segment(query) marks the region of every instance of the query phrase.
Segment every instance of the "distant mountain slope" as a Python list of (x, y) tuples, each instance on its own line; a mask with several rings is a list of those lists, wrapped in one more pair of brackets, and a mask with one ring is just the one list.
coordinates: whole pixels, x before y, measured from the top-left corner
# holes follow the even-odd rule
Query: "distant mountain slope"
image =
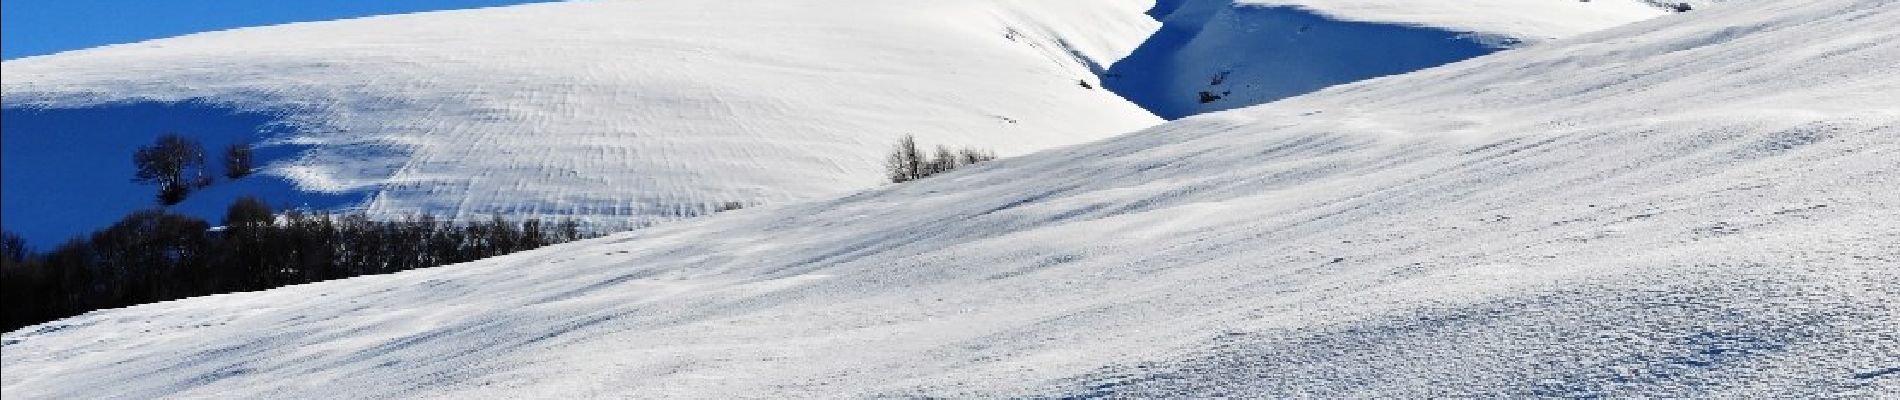
[(831, 200), (763, 207), (456, 266), (109, 310), (5, 334), (3, 390), (7, 398), (186, 397), (784, 398), (807, 397), (1150, 397), (1485, 398), (1572, 397), (1855, 398), (1900, 392), (1895, 340), (1900, 333), (1900, 133), (1899, 1), (1784, 1), (1745, 1), (1254, 107), (1189, 118), (1109, 140), (1052, 150)]
[(1663, 10), (1632, 0), (1577, 1), (1573, 0), (1487, 0), (1438, 2), (1397, 0), (1162, 0), (1149, 12), (1166, 25), (1127, 58), (1114, 64), (1103, 76), (1106, 86), (1166, 119), (1254, 105), (1307, 93), (1329, 86), (1432, 67), (1501, 50), (1607, 28), (1661, 15)]
[(657, 1), (548, 4), (240, 29), (10, 61), (4, 70), (4, 184), (2, 215), (41, 247), (106, 224), (127, 211), (151, 206), (150, 189), (131, 184), (126, 154), (161, 132), (185, 132), (213, 145), (260, 141), (273, 161), (265, 178), (214, 187), (173, 209), (212, 218), (237, 195), (260, 194), (281, 205), (329, 209), (356, 206), (380, 216), (421, 213), (460, 218), (500, 213), (521, 217), (582, 217), (608, 230), (709, 213), (727, 203), (756, 204), (807, 199), (876, 185), (883, 149), (903, 134), (915, 134), (927, 144), (988, 147), (1009, 155), (1099, 139), (1179, 116), (1256, 104), (1365, 78), (1414, 71), (1518, 45), (1598, 29), (1661, 14), (1632, 0), (1583, 2), (1553, 0), (1428, 3), (1389, 0), (1319, 1), (1262, 0), (964, 1)]
[[(129, 149), (171, 129), (206, 137), (209, 143), (266, 140), (280, 157), (267, 171), (296, 185), (249, 183), (196, 198), (185, 209), (214, 211), (242, 192), (265, 191), (284, 203), (332, 206), (361, 201), (375, 214), (595, 216), (612, 226), (702, 214), (723, 203), (774, 203), (878, 185), (883, 154), (901, 136), (914, 133), (925, 145), (981, 146), (1009, 155), (1093, 140), (1154, 125), (1159, 119), (1097, 86), (1090, 65), (1107, 65), (1133, 49), (1157, 27), (1140, 0), (1097, 1), (753, 0), (724, 1), (658, 0), (577, 2), (391, 16), (231, 30), (8, 61), (3, 65), (7, 152), (5, 217), (9, 225), (36, 225), (81, 232), (150, 202), (150, 190), (130, 185)], [(266, 124), (269, 135), (230, 126)]]

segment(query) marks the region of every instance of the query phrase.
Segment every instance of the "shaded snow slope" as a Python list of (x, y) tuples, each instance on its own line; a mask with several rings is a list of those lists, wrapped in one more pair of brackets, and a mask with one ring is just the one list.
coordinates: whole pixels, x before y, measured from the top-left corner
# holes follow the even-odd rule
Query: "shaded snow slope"
[[(1081, 87), (1101, 67), (1125, 55), (1157, 28), (1143, 1), (896, 1), (661, 0), (560, 3), (379, 17), (223, 31), (4, 62), (3, 86), (6, 109), (94, 110), (36, 124), (45, 127), (105, 119), (127, 120), (124, 130), (76, 132), (7, 128), (8, 151), (52, 152), (23, 137), (76, 133), (79, 158), (7, 172), (6, 191), (39, 191), (32, 199), (6, 201), (7, 220), (69, 206), (76, 199), (130, 191), (149, 204), (149, 189), (131, 188), (122, 177), (105, 183), (79, 179), (57, 187), (28, 187), (14, 182), (60, 178), (77, 169), (121, 169), (129, 156), (119, 148), (151, 141), (162, 128), (118, 109), (126, 107), (201, 108), (204, 125), (228, 125), (235, 115), (273, 115), (290, 133), (254, 139), (308, 147), (273, 163), (268, 172), (310, 192), (354, 194), (373, 213), (588, 215), (629, 223), (696, 215), (726, 202), (773, 203), (866, 188), (880, 183), (882, 156), (901, 135), (914, 134), (926, 145), (979, 146), (1010, 155), (1092, 140), (1151, 126), (1160, 120), (1108, 91)], [(187, 133), (224, 137), (251, 135), (185, 129)], [(122, 215), (125, 209), (92, 209), (95, 215)], [(76, 233), (92, 227), (65, 224)]]
[(1105, 141), (1053, 150), (830, 200), (758, 208), (461, 265), (110, 310), (6, 333), (2, 387), (7, 398), (155, 397), (625, 397), (758, 398), (894, 396), (1477, 397), (1873, 397), (1900, 391), (1900, 218), (1900, 65), (1900, 1), (1747, 1), (1248, 108), (1190, 118)]
[(1172, 118), (1249, 106), (1307, 93), (1333, 85), (1428, 68), (1501, 50), (1611, 27), (1661, 15), (1663, 11), (1633, 0), (1582, 2), (1571, 0), (1499, 0), (1436, 2), (1397, 0), (1162, 0), (1149, 12), (1165, 26), (1126, 58), (1113, 65), (1102, 78), (1107, 87), (1163, 117)]
[[(153, 207), (157, 189), (130, 181), (136, 171), (130, 157), (138, 147), (151, 144), (156, 133), (175, 132), (188, 133), (205, 147), (211, 175), (222, 177), (219, 156), (227, 144), (254, 143), (254, 155), (264, 161), (287, 159), (310, 147), (267, 139), (289, 128), (275, 123), (277, 115), (233, 110), (227, 107), (192, 102), (166, 103), (113, 103), (81, 108), (51, 109), (8, 108), (0, 111), (0, 130), (6, 132), (0, 151), (0, 218), (7, 230), (17, 232), (31, 244), (45, 250), (71, 237), (105, 227), (125, 216), (125, 211)], [(333, 194), (300, 190), (287, 180), (262, 177), (250, 177), (235, 181), (228, 180), (200, 190), (169, 210), (207, 218), (215, 223), (235, 198), (251, 194), (272, 200), (272, 206), (331, 208), (357, 203), (362, 199), (347, 193)]]

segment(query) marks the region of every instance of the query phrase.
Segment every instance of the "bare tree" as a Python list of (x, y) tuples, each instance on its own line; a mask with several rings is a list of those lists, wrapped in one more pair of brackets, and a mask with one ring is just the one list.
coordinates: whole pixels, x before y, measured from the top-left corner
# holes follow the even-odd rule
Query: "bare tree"
[(270, 206), (259, 197), (246, 195), (236, 200), (228, 207), (223, 222), (225, 226), (234, 229), (250, 228), (267, 225), (274, 223), (274, 214)]
[(253, 151), (250, 145), (245, 143), (235, 143), (226, 147), (223, 157), (226, 177), (233, 180), (245, 177), (253, 173), (255, 169)]
[(917, 179), (924, 176), (925, 162), (922, 151), (918, 148), (913, 135), (904, 135), (895, 147), (887, 160), (887, 174), (892, 183), (899, 183)]
[(204, 154), (202, 146), (196, 141), (178, 134), (173, 133), (161, 136), (151, 145), (140, 147), (135, 153), (133, 159), (137, 171), (134, 182), (159, 185), (158, 201), (165, 205), (176, 204), (186, 198), (192, 189), (210, 185), (210, 178), (204, 174)]
[(959, 166), (957, 157), (949, 147), (942, 145), (937, 145), (928, 167), (928, 175), (934, 175), (952, 170)]
[(972, 148), (965, 148), (958, 151), (958, 162), (959, 166), (965, 166), (993, 160), (997, 158), (994, 153), (986, 150), (979, 150)]

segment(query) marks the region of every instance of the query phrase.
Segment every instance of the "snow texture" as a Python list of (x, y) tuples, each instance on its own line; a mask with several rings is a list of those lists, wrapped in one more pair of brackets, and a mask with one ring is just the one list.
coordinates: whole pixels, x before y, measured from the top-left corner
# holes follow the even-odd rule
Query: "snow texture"
[[(1144, 1), (735, 0), (731, 1), (664, 0), (541, 4), (239, 29), (6, 61), (1, 82), (9, 123), (5, 215), (10, 225), (75, 213), (81, 219), (31, 225), (54, 230), (34, 235), (44, 245), (102, 225), (82, 217), (111, 218), (150, 202), (151, 189), (129, 184), (129, 149), (172, 129), (218, 141), (251, 140), (282, 152), (264, 171), (309, 194), (348, 195), (374, 216), (425, 213), (446, 217), (589, 215), (609, 229), (703, 214), (724, 203), (763, 204), (825, 196), (879, 185), (884, 154), (902, 135), (913, 134), (924, 144), (990, 148), (1005, 156), (1094, 140), (1155, 125), (1160, 119), (1098, 86), (1094, 71), (1126, 55), (1160, 25), (1145, 15)], [(185, 208), (218, 208), (246, 190), (230, 189), (230, 196), (202, 195)], [(270, 192), (277, 203), (333, 205), (287, 190)], [(15, 166), (16, 153), (76, 155)], [(62, 213), (102, 198), (124, 198), (128, 204)], [(126, 121), (99, 131), (68, 128), (93, 121)], [(265, 124), (262, 132), (225, 129), (234, 120)], [(171, 119), (151, 119), (153, 108), (171, 108)], [(62, 180), (56, 187), (26, 184)], [(71, 147), (35, 147), (51, 141)], [(112, 179), (69, 179), (81, 174)]]
[(767, 398), (912, 396), (1185, 397), (1883, 397), (1900, 387), (1900, 138), (1900, 1), (1743, 1), (1407, 74), (1342, 86), (1262, 106), (1194, 117), (1100, 142), (1051, 150), (829, 200), (761, 207), (454, 266), (109, 310), (26, 328), (3, 336), (6, 398), (205, 397)]

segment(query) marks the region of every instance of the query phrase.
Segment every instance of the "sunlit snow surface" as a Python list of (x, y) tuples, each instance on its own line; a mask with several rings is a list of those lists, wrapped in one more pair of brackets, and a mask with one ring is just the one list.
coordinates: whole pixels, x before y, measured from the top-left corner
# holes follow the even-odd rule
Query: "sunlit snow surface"
[[(754, 205), (829, 195), (879, 185), (884, 153), (902, 136), (914, 133), (923, 144), (986, 147), (1006, 156), (1109, 137), (1159, 123), (1155, 116), (1100, 87), (1090, 65), (1107, 65), (1133, 49), (1158, 26), (1142, 1), (886, 1), (675, 0), (578, 2), (402, 15), (232, 30), (7, 61), (2, 72), (6, 109), (112, 109), (177, 102), (280, 118), (268, 139), (309, 147), (270, 165), (269, 175), (287, 178), (303, 191), (350, 195), (378, 216), (425, 213), (447, 216), (584, 216), (616, 228), (703, 214), (726, 202)], [(69, 134), (77, 144), (104, 143), (93, 148), (65, 149), (88, 157), (7, 170), (7, 192), (40, 192), (24, 199), (56, 208), (75, 199), (118, 195), (129, 174), (106, 181), (70, 179), (67, 185), (43, 187), (14, 183), (16, 175), (58, 180), (84, 169), (104, 176), (130, 169), (129, 154), (119, 142), (145, 143), (171, 127), (152, 122), (145, 132), (7, 129), (8, 151), (54, 152), (17, 137)], [(203, 112), (205, 129), (178, 129), (189, 135), (232, 136), (215, 130), (232, 118)], [(138, 126), (138, 116), (89, 113), (82, 120), (119, 119)], [(110, 219), (130, 209), (83, 209)], [(151, 203), (150, 188), (130, 195), (132, 202)], [(73, 223), (59, 225), (76, 233), (98, 227)], [(228, 205), (229, 197), (204, 201)]]
[[(5, 128), (8, 154), (67, 155), (49, 160), (10, 156), (5, 177), (7, 226), (43, 247), (96, 228), (134, 209), (151, 206), (151, 189), (126, 182), (129, 148), (169, 130), (218, 142), (244, 136), (275, 150), (263, 177), (194, 195), (179, 211), (213, 219), (238, 195), (259, 194), (275, 205), (364, 209), (377, 217), (424, 213), (445, 217), (578, 217), (602, 229), (618, 229), (706, 214), (726, 203), (757, 205), (817, 198), (878, 185), (883, 151), (901, 135), (916, 134), (924, 143), (991, 148), (1006, 156), (1102, 138), (1151, 126), (1160, 120), (1257, 104), (1349, 82), (1410, 71), (1660, 15), (1660, 10), (1631, 1), (1503, 0), (1431, 4), (1394, 0), (1319, 2), (1206, 0), (764, 1), (663, 0), (548, 4), (242, 29), (8, 61), (4, 70), (4, 105), (10, 114), (51, 116)], [(158, 118), (128, 110), (184, 109)], [(105, 120), (118, 129), (83, 130)], [(51, 135), (69, 146), (44, 147)], [(263, 132), (233, 130), (248, 122)]]
[(829, 200), (761, 207), (462, 265), (110, 310), (5, 334), (6, 398), (214, 397), (754, 398), (916, 396), (1294, 397), (1359, 398), (1602, 396), (1768, 398), (1881, 397), (1900, 388), (1900, 152), (1900, 1), (1739, 1), (1401, 76), (1343, 86), (1267, 105), (1195, 117), (1096, 143), (1067, 147)]

